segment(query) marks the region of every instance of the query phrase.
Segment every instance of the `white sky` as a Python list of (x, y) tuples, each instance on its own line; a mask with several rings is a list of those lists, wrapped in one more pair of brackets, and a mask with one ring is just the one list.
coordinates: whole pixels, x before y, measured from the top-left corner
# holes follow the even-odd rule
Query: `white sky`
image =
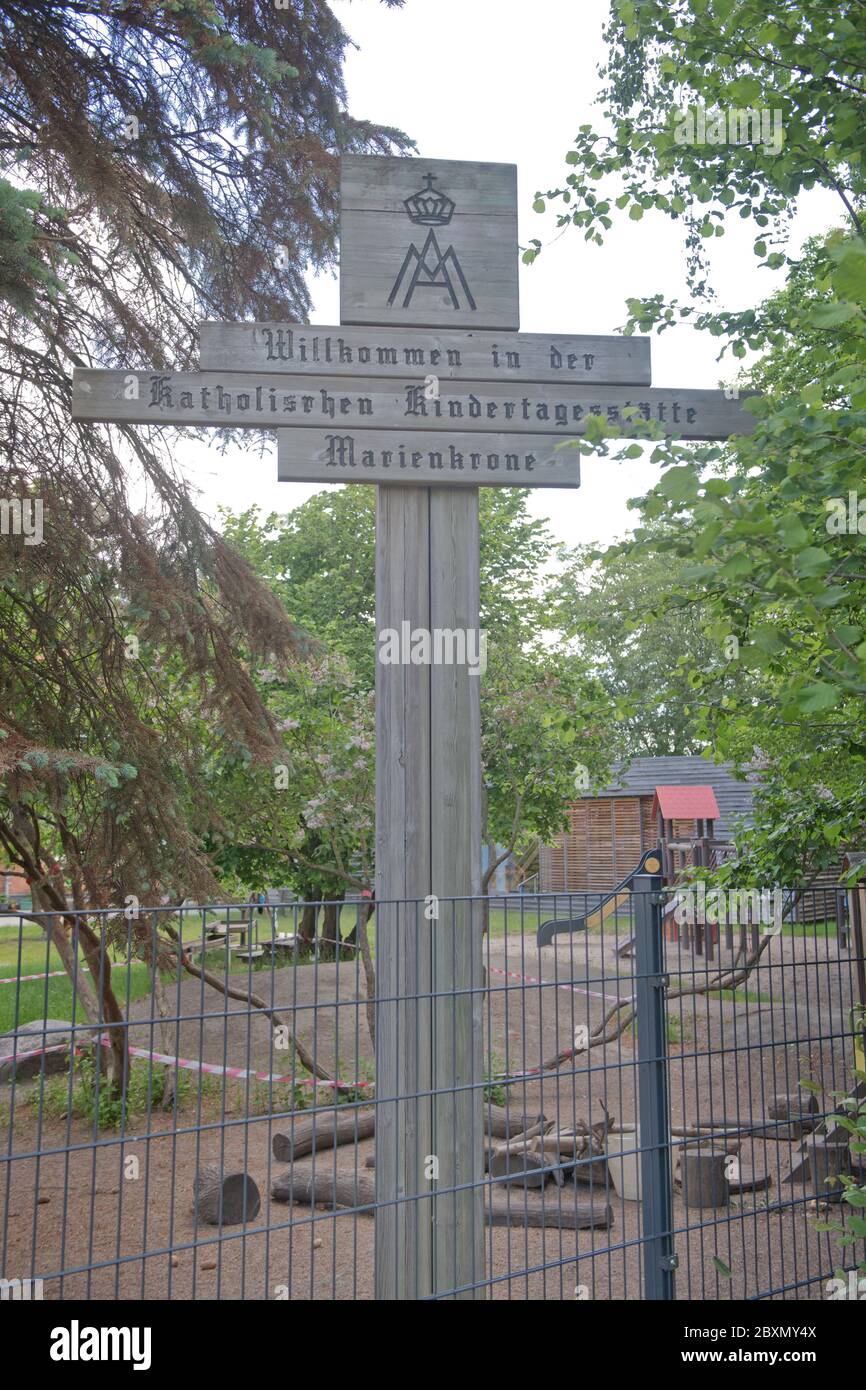
[[(587, 245), (580, 230), (556, 231), (554, 211), (540, 216), (531, 210), (535, 191), (560, 186), (567, 172), (565, 156), (581, 123), (600, 124), (600, 110), (592, 104), (599, 85), (596, 69), (607, 53), (601, 38), (610, 0), (407, 0), (404, 10), (391, 10), (377, 0), (331, 0), (332, 7), (358, 47), (349, 52), (346, 73), (352, 115), (399, 127), (415, 139), (424, 157), (512, 162), (518, 166), (519, 236), (522, 245), (537, 236), (546, 248), (534, 265), (520, 267), (521, 330), (529, 332), (612, 333), (624, 322), (626, 297), (654, 293), (686, 298), (682, 232), (661, 214), (647, 214), (640, 223), (616, 223), (603, 248)], [(532, 495), (532, 512), (548, 518), (556, 535), (569, 543), (613, 540), (637, 521), (625, 502), (650, 488), (657, 473), (642, 458), (625, 463), (584, 459), (582, 488), (573, 492), (540, 490)], [(320, 488), (276, 481), (276, 442), (263, 457), (189, 443), (178, 457), (186, 474), (201, 490), (200, 505), (212, 516), (220, 504), (239, 510), (256, 503), (265, 510), (289, 511)], [(737, 220), (713, 246), (713, 278), (718, 307), (743, 307), (764, 297), (783, 280), (783, 272), (759, 271), (751, 248), (753, 224)], [(679, 327), (652, 340), (654, 386), (715, 387), (721, 379), (716, 339)], [(814, 193), (796, 218), (792, 244), (838, 220), (835, 199)], [(314, 278), (312, 323), (338, 324), (340, 308), (336, 275)]]

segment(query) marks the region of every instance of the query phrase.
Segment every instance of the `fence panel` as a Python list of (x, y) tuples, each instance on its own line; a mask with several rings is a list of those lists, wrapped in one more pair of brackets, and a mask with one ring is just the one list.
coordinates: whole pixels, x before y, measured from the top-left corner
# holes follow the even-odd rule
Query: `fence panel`
[[(377, 990), (376, 905), (365, 899), (329, 904), (275, 902), (69, 914), (10, 913), (0, 919), (0, 1265), (6, 1297), (37, 1279), (46, 1299), (370, 1299), (375, 1295), (375, 1260), (439, 1260), (437, 1295), (503, 1299), (823, 1298), (836, 1269), (855, 1267), (858, 1255), (818, 1225), (846, 1219), (824, 1177), (858, 1162), (829, 1116), (854, 1083), (862, 933), (839, 931), (835, 894), (749, 900), (732, 905), (660, 895), (656, 879), (645, 878), (616, 900), (583, 893), (396, 904), (399, 949), (430, 952), (432, 989), (397, 1075), (414, 1080), (392, 1096), (376, 1093), (374, 1032), (402, 1002)], [(476, 1000), (478, 1074), (449, 1074), (449, 1029), (468, 1012), (451, 1008), (453, 989), (437, 991), (436, 951), (456, 952), (465, 931), (481, 942), (483, 964), (459, 986)], [(449, 1222), (475, 1220), (484, 1272), (469, 1284), (449, 1275)], [(377, 1154), (421, 1180), (399, 1189), (376, 1250)], [(538, 947), (539, 927), (553, 921), (552, 942)], [(412, 1117), (434, 1116), (430, 1133)]]

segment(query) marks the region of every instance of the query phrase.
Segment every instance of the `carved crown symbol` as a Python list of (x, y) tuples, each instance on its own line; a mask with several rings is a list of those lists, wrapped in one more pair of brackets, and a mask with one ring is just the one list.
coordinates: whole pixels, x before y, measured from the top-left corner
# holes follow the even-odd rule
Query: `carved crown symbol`
[(449, 223), (455, 208), (455, 202), (445, 194), (433, 188), (434, 175), (429, 173), (425, 177), (425, 188), (403, 201), (409, 218), (414, 223), (429, 226), (445, 225)]

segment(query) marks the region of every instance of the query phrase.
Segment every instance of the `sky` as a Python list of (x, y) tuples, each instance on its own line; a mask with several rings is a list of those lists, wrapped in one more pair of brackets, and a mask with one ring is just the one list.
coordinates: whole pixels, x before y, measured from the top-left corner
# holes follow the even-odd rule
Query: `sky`
[[(557, 230), (555, 211), (533, 212), (535, 192), (561, 186), (568, 171), (564, 159), (581, 123), (600, 123), (598, 66), (607, 56), (602, 34), (610, 0), (407, 0), (403, 10), (393, 10), (375, 0), (331, 0), (331, 7), (353, 40), (345, 68), (351, 114), (404, 129), (424, 157), (508, 162), (518, 165), (519, 243), (538, 237), (545, 249), (532, 266), (519, 266), (522, 332), (615, 333), (625, 321), (627, 297), (654, 294), (686, 298), (683, 238), (679, 227), (660, 214), (648, 214), (640, 223), (616, 222), (603, 247), (586, 245), (579, 230)], [(569, 544), (613, 541), (638, 521), (626, 502), (651, 488), (658, 472), (643, 458), (623, 463), (591, 458), (583, 460), (581, 489), (574, 491), (539, 490), (531, 495), (532, 514), (548, 519), (554, 535)], [(240, 450), (187, 443), (177, 457), (186, 475), (201, 491), (199, 505), (212, 517), (221, 505), (237, 510), (256, 504), (266, 512), (291, 510), (319, 489), (312, 485), (276, 481), (276, 441), (259, 458)], [(661, 387), (710, 388), (734, 379), (731, 359), (717, 364), (718, 341), (684, 326), (652, 339), (653, 384)], [(720, 309), (757, 303), (783, 282), (783, 273), (759, 270), (751, 248), (753, 228), (738, 222), (713, 243), (712, 280)], [(839, 220), (831, 195), (816, 191), (804, 203), (794, 223), (791, 246)], [(313, 324), (339, 323), (337, 273), (311, 278)]]

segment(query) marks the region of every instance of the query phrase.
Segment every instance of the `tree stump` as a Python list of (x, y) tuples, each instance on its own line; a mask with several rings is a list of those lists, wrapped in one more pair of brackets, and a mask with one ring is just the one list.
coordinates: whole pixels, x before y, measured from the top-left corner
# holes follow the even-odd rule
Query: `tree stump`
[(198, 1169), (194, 1184), (194, 1199), (193, 1212), (198, 1220), (206, 1224), (227, 1226), (253, 1221), (258, 1214), (261, 1206), (259, 1190), (253, 1179), (245, 1172), (224, 1173), (218, 1164), (205, 1164)]
[(715, 1208), (726, 1206), (729, 1201), (729, 1186), (725, 1175), (726, 1155), (725, 1149), (704, 1148), (685, 1150), (680, 1158), (684, 1206), (691, 1208)]
[(498, 1147), (489, 1152), (487, 1170), (489, 1175), (508, 1185), (514, 1184), (529, 1188), (542, 1188), (550, 1175), (543, 1169), (549, 1168), (553, 1160), (530, 1150), (517, 1152), (505, 1147)]
[(838, 1180), (839, 1176), (850, 1172), (850, 1163), (849, 1140), (847, 1134), (842, 1138), (823, 1136), (811, 1134), (809, 1138), (809, 1160), (811, 1181), (815, 1199), (820, 1202), (840, 1202), (844, 1188)]
[(818, 1104), (815, 1096), (811, 1093), (805, 1094), (776, 1094), (767, 1109), (770, 1119), (790, 1122), (790, 1128), (786, 1130), (780, 1126), (777, 1130), (777, 1137), (796, 1139), (815, 1128), (818, 1122)]

